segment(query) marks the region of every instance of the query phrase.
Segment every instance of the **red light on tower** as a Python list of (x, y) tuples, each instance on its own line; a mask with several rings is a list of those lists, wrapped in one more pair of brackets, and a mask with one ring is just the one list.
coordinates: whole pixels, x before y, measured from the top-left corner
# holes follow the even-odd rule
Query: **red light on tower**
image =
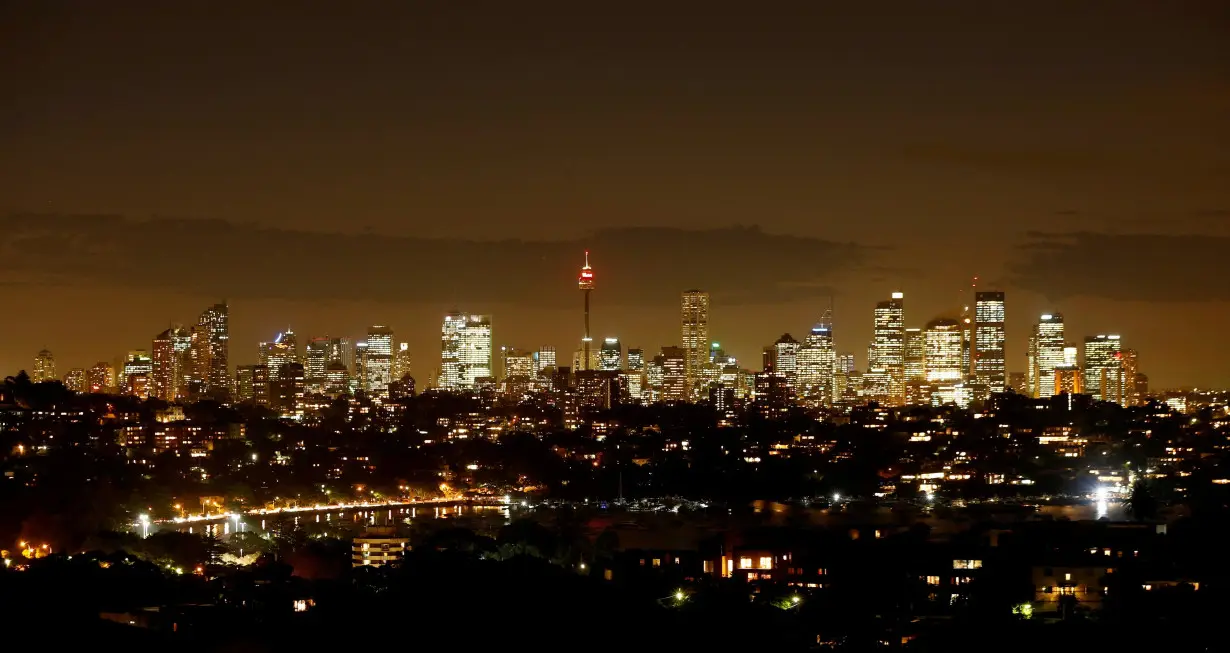
[(594, 289), (594, 275), (588, 260), (589, 251), (585, 251), (585, 263), (580, 272), (578, 279), (578, 289), (586, 291)]

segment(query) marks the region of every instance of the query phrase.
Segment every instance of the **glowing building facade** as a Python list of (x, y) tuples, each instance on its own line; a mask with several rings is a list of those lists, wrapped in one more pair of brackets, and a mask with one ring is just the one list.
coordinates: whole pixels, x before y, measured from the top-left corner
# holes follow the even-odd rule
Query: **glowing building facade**
[(924, 378), (926, 382), (933, 384), (954, 384), (962, 382), (965, 376), (963, 349), (963, 324), (957, 319), (939, 319), (928, 323), (924, 334), (925, 348)]
[[(689, 397), (687, 378), (687, 362), (688, 350), (681, 347), (663, 347), (661, 351), (661, 395), (660, 400), (666, 402), (687, 401)], [(706, 346), (702, 351), (708, 350)]]
[(445, 316), (442, 326), (440, 387), (447, 390), (473, 390), (478, 379), (492, 378), (492, 325), (490, 316), (454, 312)]
[(1099, 334), (1094, 336), (1087, 336), (1084, 341), (1084, 392), (1099, 400), (1124, 404), (1124, 370), (1120, 335), (1113, 334)]
[(925, 365), (926, 353), (926, 341), (923, 328), (913, 327), (904, 330), (904, 373), (906, 383), (925, 381), (926, 373)]
[(710, 297), (707, 292), (694, 289), (683, 292), (681, 298), (681, 348), (684, 354), (686, 393), (690, 396), (697, 384), (708, 357), (709, 341), (709, 325)]
[(873, 341), (869, 350), (869, 372), (882, 373), (887, 381), (885, 400), (898, 405), (904, 401), (904, 385), (905, 381), (904, 362), (904, 342), (905, 338), (903, 292), (893, 292), (889, 300), (878, 303), (874, 312)]
[(990, 393), (1001, 393), (1007, 391), (1007, 380), (1005, 346), (1006, 339), (1005, 322), (1005, 296), (1003, 292), (995, 291), (976, 292), (974, 319), (975, 318), (973, 341), (972, 364), (975, 382), (986, 386)]
[(372, 396), (384, 398), (388, 396), (388, 385), (392, 381), (393, 345), (393, 330), (387, 326), (375, 325), (368, 328), (365, 372), (366, 376), (366, 389)]
[(208, 352), (208, 369), (203, 378), (204, 392), (215, 399), (224, 400), (229, 397), (231, 377), (229, 365), (229, 311), (227, 303), (223, 302), (209, 307), (200, 316), (198, 326), (203, 328), (207, 340)]
[(36, 354), (31, 378), (31, 382), (38, 383), (58, 380), (55, 358), (51, 351), (44, 349)]
[(1057, 313), (1053, 314), (1042, 314), (1039, 321), (1035, 326), (1030, 343), (1030, 378), (1032, 382), (1031, 393), (1035, 398), (1047, 398), (1056, 394), (1054, 370), (1058, 367), (1064, 365), (1064, 351), (1065, 345), (1063, 316)]
[(619, 371), (623, 369), (623, 355), (622, 346), (618, 338), (609, 337), (604, 339), (599, 355), (598, 368), (601, 371)]
[[(831, 309), (825, 311), (821, 320), (810, 331), (798, 353), (797, 368), (797, 390), (801, 398), (811, 406), (831, 406), (834, 395), (834, 379), (836, 363), (836, 352), (833, 338)], [(728, 382), (724, 377), (722, 382), (729, 387), (735, 386), (734, 378)]]

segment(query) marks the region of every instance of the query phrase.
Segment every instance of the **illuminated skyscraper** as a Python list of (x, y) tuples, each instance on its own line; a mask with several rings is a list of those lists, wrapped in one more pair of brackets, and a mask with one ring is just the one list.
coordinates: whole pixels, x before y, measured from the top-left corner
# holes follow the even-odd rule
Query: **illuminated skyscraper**
[(168, 402), (178, 399), (185, 385), (184, 378), (188, 361), (188, 348), (191, 342), (190, 334), (181, 327), (172, 327), (157, 335), (153, 340), (152, 353), (153, 365), (152, 376), (153, 396)]
[(991, 393), (1001, 393), (1007, 390), (1005, 343), (1006, 338), (1005, 325), (1005, 297), (1003, 292), (997, 291), (976, 292), (975, 313), (975, 325), (972, 363), (976, 382), (985, 385)]
[(925, 348), (924, 363), (925, 379), (928, 383), (953, 384), (964, 380), (966, 371), (963, 361), (963, 322), (953, 319), (938, 319), (928, 323), (924, 334)]
[(922, 328), (915, 327), (904, 329), (904, 375), (907, 383), (923, 381), (926, 377), (925, 361), (926, 357), (926, 339)]
[(1039, 323), (1034, 326), (1033, 336), (1031, 340), (1031, 375), (1035, 385), (1031, 389), (1035, 398), (1047, 398), (1056, 394), (1054, 369), (1064, 364), (1064, 328), (1063, 315), (1057, 314), (1042, 314)]
[(595, 284), (594, 274), (588, 260), (588, 249), (585, 253), (585, 262), (578, 277), (578, 287), (584, 294), (584, 333), (581, 350), (580, 363), (584, 367), (574, 367), (574, 371), (584, 371), (593, 369), (592, 365), (593, 359), (591, 358), (592, 342), (590, 330), (590, 296)]
[(400, 342), (393, 358), (392, 373), (393, 380), (400, 380), (412, 374), (412, 359), (408, 342)]
[[(682, 347), (662, 347), (661, 359), (662, 369), (661, 392), (661, 401), (669, 402), (684, 401), (689, 400), (686, 370), (686, 362), (689, 351)], [(706, 345), (701, 351), (708, 350)]]
[(1136, 349), (1124, 349), (1121, 356), (1123, 380), (1123, 405), (1130, 406), (1140, 404), (1142, 399), (1137, 380), (1139, 373)]
[(709, 345), (709, 322), (710, 298), (708, 293), (700, 290), (689, 290), (682, 293), (681, 302), (681, 348), (684, 353), (686, 394), (690, 397), (696, 386), (702, 370), (707, 361)]
[(1124, 403), (1124, 381), (1123, 362), (1120, 336), (1113, 334), (1100, 334), (1093, 336), (1087, 336), (1084, 341), (1084, 392), (1099, 400)]
[(64, 377), (63, 382), (66, 388), (73, 392), (82, 393), (87, 392), (88, 388), (86, 381), (86, 371), (82, 368), (72, 368)]
[(774, 344), (774, 372), (793, 380), (797, 372), (798, 353), (800, 349), (800, 343), (788, 333), (781, 336)]
[(887, 399), (890, 403), (901, 404), (904, 400), (904, 341), (905, 335), (903, 297), (903, 292), (893, 292), (890, 300), (879, 302), (875, 310), (875, 314), (872, 346), (869, 352), (869, 372), (884, 372), (887, 376)]
[(253, 403), (257, 405), (270, 407), (270, 386), (269, 371), (267, 365), (257, 365), (241, 365), (236, 367), (236, 388), (235, 399), (241, 403)]
[(151, 379), (153, 370), (153, 359), (146, 350), (134, 350), (129, 352), (128, 356), (124, 365), (123, 374), (125, 381), (125, 393), (130, 395), (144, 398), (149, 396), (152, 389)]
[(329, 337), (312, 337), (307, 343), (305, 349), (305, 359), (304, 370), (306, 391), (314, 393), (321, 393), (325, 385), (330, 352)]
[[(832, 329), (832, 311), (830, 307), (824, 313), (820, 321), (811, 330), (798, 354), (797, 367), (797, 386), (800, 396), (812, 406), (831, 406), (834, 395), (834, 378), (836, 371), (837, 359)], [(733, 380), (722, 379), (729, 388), (734, 386)]]
[(87, 391), (91, 393), (105, 394), (114, 392), (116, 383), (115, 375), (115, 369), (111, 364), (104, 362), (99, 362), (90, 368), (86, 374)]
[(444, 390), (472, 390), (477, 380), (492, 377), (492, 329), (490, 315), (471, 315), (455, 312), (445, 316), (442, 329), (441, 370), (439, 385)]
[(209, 307), (201, 314), (198, 325), (205, 328), (208, 335), (209, 363), (205, 390), (213, 398), (224, 400), (229, 397), (231, 377), (229, 365), (229, 312), (227, 303), (223, 302)]
[(618, 371), (623, 369), (623, 357), (622, 346), (618, 338), (605, 338), (599, 354), (599, 362), (598, 369), (601, 371)]
[(541, 372), (550, 368), (555, 368), (557, 364), (556, 348), (553, 346), (543, 346), (535, 353), (536, 373)]
[(276, 335), (274, 342), (264, 342), (260, 343), (258, 358), (259, 364), (267, 366), (271, 383), (277, 382), (280, 378), (280, 374), (284, 365), (299, 362), (295, 333), (289, 329)]
[(349, 374), (353, 374), (356, 367), (356, 349), (355, 342), (350, 338), (330, 338), (328, 345), (329, 349), (328, 356), (328, 364), (339, 363), (343, 365)]
[(537, 375), (537, 371), (534, 355), (527, 351), (511, 347), (501, 347), (505, 379), (514, 379), (523, 380), (527, 383)]
[(374, 396), (383, 398), (388, 396), (388, 386), (392, 379), (393, 345), (393, 330), (386, 326), (377, 325), (369, 327), (367, 334), (367, 362), (365, 368), (367, 379), (366, 390)]
[(624, 376), (624, 385), (631, 399), (638, 402), (645, 400), (645, 387), (646, 383), (645, 376), (645, 360), (643, 348), (630, 348), (627, 352), (627, 371)]
[(55, 358), (51, 351), (44, 349), (36, 353), (33, 369), (33, 373), (30, 378), (32, 382), (38, 383), (58, 380)]
[(627, 366), (630, 371), (644, 371), (645, 361), (644, 354), (644, 350), (640, 348), (630, 348), (627, 353)]

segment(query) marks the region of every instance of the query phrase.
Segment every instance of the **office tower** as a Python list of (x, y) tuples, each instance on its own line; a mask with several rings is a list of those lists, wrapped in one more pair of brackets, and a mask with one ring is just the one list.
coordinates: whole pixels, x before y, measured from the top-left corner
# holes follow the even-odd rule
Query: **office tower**
[(687, 377), (687, 358), (691, 352), (685, 348), (669, 346), (661, 348), (661, 367), (662, 371), (661, 386), (661, 401), (667, 402), (686, 401), (689, 399)]
[(1137, 383), (1137, 378), (1139, 374), (1136, 349), (1124, 349), (1121, 353), (1121, 357), (1123, 384), (1123, 405), (1129, 406), (1141, 404), (1141, 397)]
[(843, 353), (838, 355), (837, 360), (837, 371), (847, 374), (852, 373), (856, 370), (856, 366), (855, 355), (851, 353)]
[(365, 367), (367, 376), (367, 389), (373, 396), (382, 397), (388, 397), (388, 386), (392, 378), (393, 348), (393, 330), (387, 326), (379, 325), (370, 326), (367, 332), (367, 363)]
[(634, 371), (643, 372), (645, 368), (645, 363), (644, 350), (640, 348), (629, 348), (627, 354), (627, 366), (629, 371)]
[(278, 372), (277, 381), (270, 381), (270, 407), (278, 411), (283, 418), (300, 419), (304, 411), (304, 402), (306, 394), (304, 365), (298, 362), (284, 363)]
[(926, 377), (925, 361), (926, 357), (926, 339), (922, 328), (914, 327), (904, 330), (904, 374), (906, 383), (924, 381)]
[(592, 347), (588, 349), (588, 355), (584, 344), (574, 351), (571, 363), (574, 372), (585, 371), (597, 371), (599, 365), (600, 349)]
[(198, 324), (192, 328), (189, 334), (189, 341), (185, 360), (181, 394), (185, 397), (195, 400), (205, 397), (208, 391), (210, 380), (210, 375), (213, 368), (211, 354), (213, 350), (209, 328)]
[(478, 379), (492, 377), (492, 329), (490, 315), (472, 315), (455, 312), (445, 316), (442, 327), (441, 372), (438, 386), (447, 390), (473, 390)]
[(354, 373), (351, 379), (352, 388), (356, 391), (360, 390), (367, 392), (369, 379), (367, 371), (367, 364), (368, 360), (367, 351), (368, 345), (366, 341), (355, 343), (355, 352), (354, 356), (355, 364)]
[(968, 304), (967, 304), (962, 306), (961, 314), (959, 320), (961, 328), (962, 342), (961, 346), (962, 352), (962, 379), (972, 381), (976, 379), (973, 368), (974, 328), (974, 317)]
[(1099, 400), (1123, 403), (1122, 391), (1124, 382), (1120, 335), (1111, 334), (1100, 334), (1084, 338), (1084, 392)]
[(624, 375), (624, 385), (631, 400), (641, 403), (647, 399), (646, 384), (646, 362), (643, 348), (628, 348), (627, 353), (627, 370)]
[(872, 346), (869, 352), (869, 371), (886, 373), (888, 383), (886, 399), (891, 403), (899, 404), (904, 401), (904, 312), (902, 292), (893, 292), (890, 299), (877, 304), (874, 315), (874, 333)]
[(587, 367), (581, 368), (575, 368), (575, 371), (591, 370), (591, 348), (592, 340), (590, 332), (590, 295), (594, 287), (595, 281), (594, 274), (588, 260), (588, 249), (585, 253), (585, 262), (578, 277), (578, 289), (583, 292), (584, 300), (584, 334), (582, 340), (582, 353), (580, 358)]
[(276, 382), (279, 378), (282, 367), (287, 364), (299, 362), (295, 333), (289, 329), (276, 335), (274, 342), (260, 342), (258, 358), (259, 364), (267, 365), (271, 382)]
[(392, 371), (392, 376), (393, 380), (399, 380), (412, 374), (412, 359), (408, 342), (400, 342), (398, 346), (393, 358)]
[(557, 364), (556, 348), (553, 346), (542, 346), (535, 354), (536, 372), (542, 372), (551, 368), (555, 368)]
[(1007, 374), (1007, 388), (1017, 394), (1024, 396), (1029, 396), (1030, 394), (1028, 379), (1028, 375), (1024, 372), (1012, 372)]
[(146, 350), (134, 350), (129, 352), (124, 365), (123, 374), (125, 381), (125, 393), (130, 395), (144, 398), (149, 396), (152, 389), (151, 379), (153, 370), (153, 359)]
[(774, 372), (784, 376), (793, 379), (797, 372), (797, 362), (800, 343), (788, 333), (781, 336), (774, 344)]
[[(831, 406), (833, 400), (834, 376), (836, 372), (837, 359), (832, 330), (832, 314), (830, 308), (825, 311), (820, 321), (811, 330), (798, 354), (797, 366), (798, 388), (799, 394), (813, 406)], [(733, 388), (733, 383), (729, 383), (723, 377), (723, 384)]]
[(230, 392), (229, 343), (229, 312), (227, 303), (223, 302), (209, 307), (201, 314), (198, 325), (204, 328), (207, 334), (209, 351), (207, 376), (204, 380), (206, 386), (204, 390), (213, 398), (223, 400), (229, 397)]
[(172, 327), (155, 336), (152, 345), (152, 353), (153, 367), (152, 374), (153, 396), (168, 402), (174, 401), (180, 397), (184, 384), (187, 349), (192, 341), (189, 333), (181, 327)]
[(533, 354), (521, 349), (510, 347), (501, 347), (501, 353), (503, 361), (504, 377), (505, 381), (515, 381), (523, 386), (520, 390), (519, 394), (527, 392), (530, 381), (537, 376), (537, 369)]
[(104, 394), (114, 392), (116, 380), (115, 377), (115, 369), (110, 363), (100, 362), (89, 368), (86, 374), (86, 380), (88, 392)]
[(976, 293), (974, 318), (975, 318), (972, 366), (976, 382), (985, 385), (991, 393), (1005, 392), (1007, 386), (1005, 346), (1006, 335), (1005, 328), (1005, 294), (1000, 291), (982, 291)]
[(36, 354), (34, 362), (33, 373), (31, 376), (31, 382), (38, 383), (58, 380), (54, 355), (48, 349), (43, 349)]
[(307, 343), (305, 349), (305, 384), (309, 391), (317, 393), (322, 392), (325, 382), (326, 373), (330, 359), (330, 340), (327, 336), (311, 338)]
[(88, 388), (86, 380), (86, 371), (82, 368), (72, 368), (64, 377), (63, 382), (66, 388), (73, 392), (82, 393), (86, 392)]
[(924, 363), (924, 377), (927, 383), (945, 383), (950, 384), (959, 383), (964, 380), (966, 370), (963, 366), (963, 323), (955, 319), (937, 319), (928, 323), (924, 335), (925, 346)]
[(252, 403), (266, 407), (270, 406), (270, 385), (269, 370), (266, 365), (258, 364), (256, 365), (241, 365), (236, 367), (235, 400), (240, 403)]
[(323, 394), (332, 398), (337, 398), (350, 394), (350, 369), (340, 360), (330, 361), (326, 369)]
[(1055, 378), (1054, 372), (1055, 368), (1064, 364), (1064, 326), (1062, 314), (1042, 314), (1040, 320), (1034, 327), (1031, 343), (1030, 365), (1034, 384), (1031, 389), (1035, 398), (1046, 398), (1056, 394), (1054, 382)]
[(774, 373), (777, 368), (777, 352), (775, 347), (771, 346), (762, 347), (762, 373)]
[(1072, 395), (1085, 393), (1087, 392), (1083, 386), (1081, 370), (1079, 365), (1066, 363), (1055, 367), (1054, 372), (1054, 380), (1055, 394), (1067, 394)]
[(623, 357), (622, 346), (618, 338), (609, 337), (605, 338), (599, 354), (599, 364), (598, 369), (601, 371), (618, 371), (623, 369)]
[(344, 366), (349, 375), (356, 370), (356, 346), (354, 341), (350, 338), (341, 337), (339, 338), (330, 338), (328, 342), (328, 364), (339, 363)]
[(681, 345), (685, 358), (685, 383), (688, 396), (694, 390), (708, 355), (710, 298), (707, 292), (693, 289), (683, 292), (681, 298)]

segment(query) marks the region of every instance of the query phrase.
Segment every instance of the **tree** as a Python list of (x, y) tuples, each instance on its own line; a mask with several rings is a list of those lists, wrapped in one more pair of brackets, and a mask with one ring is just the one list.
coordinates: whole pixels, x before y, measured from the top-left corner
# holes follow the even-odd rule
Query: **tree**
[(1132, 485), (1131, 492), (1126, 502), (1129, 513), (1138, 521), (1143, 521), (1156, 519), (1159, 509), (1158, 502), (1151, 489), (1144, 481), (1138, 481)]

